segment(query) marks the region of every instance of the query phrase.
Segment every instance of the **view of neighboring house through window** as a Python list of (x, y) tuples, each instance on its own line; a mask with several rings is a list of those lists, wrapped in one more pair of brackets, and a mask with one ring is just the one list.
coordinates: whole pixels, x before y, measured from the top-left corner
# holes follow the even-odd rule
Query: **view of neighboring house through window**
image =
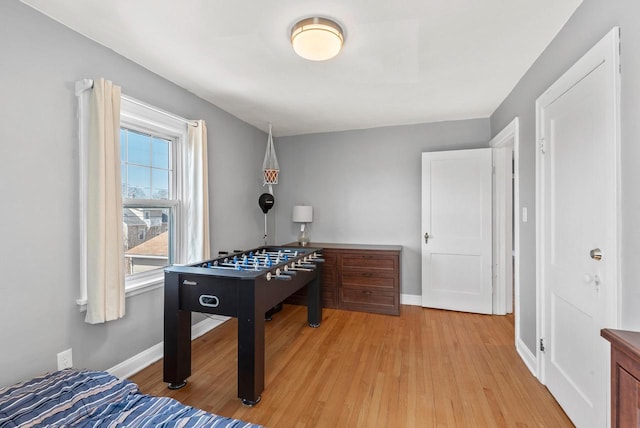
[(120, 131), (121, 143), (121, 167), (122, 181), (125, 263), (125, 271), (128, 276), (161, 268), (170, 264), (172, 260), (171, 234), (175, 208), (177, 204), (177, 196), (174, 188), (173, 141), (158, 135), (122, 127)]

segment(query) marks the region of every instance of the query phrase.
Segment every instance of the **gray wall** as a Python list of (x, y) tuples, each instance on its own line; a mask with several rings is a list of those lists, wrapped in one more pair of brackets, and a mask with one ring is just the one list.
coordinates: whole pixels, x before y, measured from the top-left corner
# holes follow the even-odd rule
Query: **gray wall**
[(282, 243), (296, 241), (299, 225), (291, 222), (292, 206), (299, 204), (313, 205), (315, 218), (309, 228), (312, 241), (365, 244), (391, 244), (403, 246), (401, 294), (421, 295), (421, 152), (488, 147), (490, 127), (488, 119), (468, 120), (317, 134), (277, 138), (276, 149), (281, 170), (281, 182), (274, 191), (276, 200), (276, 221), (277, 241)]
[(621, 121), (622, 229), (621, 256), (622, 263), (621, 328), (640, 330), (640, 264), (634, 260), (640, 252), (640, 193), (637, 189), (640, 177), (640, 56), (640, 3), (636, 0), (585, 0), (562, 30), (491, 117), (491, 131), (494, 136), (516, 116), (520, 118), (520, 184), (521, 206), (528, 207), (529, 223), (520, 223), (521, 243), (521, 271), (520, 275), (522, 308), (521, 313), (521, 332), (525, 344), (534, 352), (536, 339), (535, 332), (536, 299), (535, 284), (535, 101), (541, 94), (614, 26), (619, 26), (621, 30)]
[(127, 298), (127, 314), (124, 319), (101, 325), (86, 325), (74, 301), (79, 295), (78, 199), (76, 98), (73, 91), (74, 81), (83, 78), (105, 77), (122, 86), (124, 93), (187, 118), (205, 119), (208, 126), (211, 197), (211, 231), (213, 251), (261, 244), (264, 218), (256, 203), (261, 191), (260, 171), (267, 135), (109, 50), (73, 32), (15, 0), (0, 2), (0, 199), (3, 205), (0, 214), (0, 350), (0, 386), (56, 368), (56, 353), (73, 347), (74, 366), (101, 369), (109, 368), (162, 341), (162, 289)]

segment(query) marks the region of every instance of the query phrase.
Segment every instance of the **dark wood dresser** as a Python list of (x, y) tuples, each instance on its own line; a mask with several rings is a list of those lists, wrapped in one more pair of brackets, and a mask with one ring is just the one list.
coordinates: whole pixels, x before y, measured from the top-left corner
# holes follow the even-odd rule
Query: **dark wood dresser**
[[(323, 307), (395, 315), (400, 315), (400, 276), (401, 246), (393, 245), (365, 245), (322, 243), (310, 243), (306, 247), (321, 248), (325, 261), (322, 274), (322, 299)], [(293, 304), (306, 304), (306, 287), (288, 298), (285, 302)], [(285, 246), (299, 246), (297, 242)]]
[(608, 329), (604, 329), (600, 331), (602, 337), (611, 342), (611, 415), (613, 428), (640, 428), (640, 332)]

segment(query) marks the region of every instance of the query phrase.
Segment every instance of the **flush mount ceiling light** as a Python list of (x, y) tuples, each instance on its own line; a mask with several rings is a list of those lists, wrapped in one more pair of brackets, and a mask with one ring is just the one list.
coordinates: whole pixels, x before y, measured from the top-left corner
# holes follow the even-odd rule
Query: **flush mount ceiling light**
[(291, 34), (291, 41), (294, 51), (300, 56), (306, 59), (314, 61), (322, 61), (330, 59), (337, 55), (340, 51), (344, 42), (344, 36), (341, 27), (333, 21), (325, 18), (314, 17), (301, 20), (293, 27)]

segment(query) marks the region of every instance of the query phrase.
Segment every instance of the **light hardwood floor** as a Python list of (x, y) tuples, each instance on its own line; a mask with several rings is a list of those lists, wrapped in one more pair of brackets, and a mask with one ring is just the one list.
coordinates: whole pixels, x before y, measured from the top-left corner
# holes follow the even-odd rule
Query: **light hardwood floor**
[(242, 419), (272, 428), (309, 427), (567, 427), (573, 426), (549, 392), (530, 373), (514, 349), (513, 319), (509, 316), (489, 316), (427, 309), (413, 306), (401, 306), (401, 317), (324, 309), (322, 326), (314, 330), (306, 325), (306, 307), (287, 305), (266, 325), (266, 383), (261, 402), (254, 407), (244, 407), (236, 396), (237, 354), (237, 321), (233, 319), (194, 341), (192, 347), (192, 374), (187, 385), (182, 390), (170, 391), (162, 380), (162, 360), (131, 377), (145, 393), (173, 397), (189, 405), (224, 416)]

